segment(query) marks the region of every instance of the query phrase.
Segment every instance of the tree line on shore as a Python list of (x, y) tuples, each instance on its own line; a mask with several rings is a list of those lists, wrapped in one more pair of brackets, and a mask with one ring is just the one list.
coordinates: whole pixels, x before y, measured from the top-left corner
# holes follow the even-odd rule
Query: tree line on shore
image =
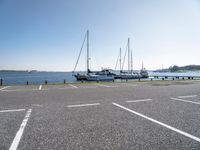
[(200, 65), (190, 65), (179, 67), (181, 66), (173, 65), (175, 66), (171, 66), (167, 69), (160, 69), (155, 71), (158, 72), (174, 72), (189, 71), (199, 71), (200, 69)]

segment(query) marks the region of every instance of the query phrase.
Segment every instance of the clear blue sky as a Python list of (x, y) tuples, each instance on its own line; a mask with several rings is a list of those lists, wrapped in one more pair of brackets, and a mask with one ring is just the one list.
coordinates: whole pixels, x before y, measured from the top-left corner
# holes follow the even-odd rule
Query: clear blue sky
[[(133, 51), (133, 65), (134, 69), (140, 69), (143, 60), (147, 69), (158, 69), (163, 66), (165, 68), (175, 64), (177, 65), (200, 64), (200, 0), (0, 0), (0, 69), (40, 70), (57, 71), (68, 71), (73, 70), (85, 33), (88, 28), (90, 32), (91, 69), (97, 70), (103, 67), (114, 68), (120, 47), (122, 48), (124, 54), (128, 36), (131, 38), (131, 48)], [(86, 47), (81, 57), (77, 70), (84, 70), (86, 65), (85, 61), (86, 57)]]

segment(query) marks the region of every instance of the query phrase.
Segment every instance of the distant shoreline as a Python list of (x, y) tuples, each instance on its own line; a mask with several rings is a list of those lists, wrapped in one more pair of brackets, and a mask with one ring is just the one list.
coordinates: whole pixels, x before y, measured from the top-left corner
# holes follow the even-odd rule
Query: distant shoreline
[(159, 69), (152, 72), (168, 72), (177, 73), (192, 72), (190, 71), (195, 72), (196, 72), (200, 71), (200, 65), (189, 65), (180, 67), (176, 65), (172, 66), (170, 66), (170, 67), (166, 69), (167, 68), (163, 69)]

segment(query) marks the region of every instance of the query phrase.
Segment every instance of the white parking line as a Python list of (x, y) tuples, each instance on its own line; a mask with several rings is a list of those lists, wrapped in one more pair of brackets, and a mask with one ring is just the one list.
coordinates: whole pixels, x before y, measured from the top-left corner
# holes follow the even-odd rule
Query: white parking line
[(185, 96), (178, 96), (178, 98), (188, 98), (197, 97), (197, 95), (189, 95)]
[(138, 86), (137, 84), (127, 83), (122, 83), (126, 86), (135, 86), (133, 87)]
[(197, 137), (185, 132), (171, 126), (163, 123), (159, 121), (156, 120), (144, 115), (134, 111), (130, 109), (116, 103), (111, 103), (114, 105), (118, 107), (128, 111), (143, 118), (155, 123), (160, 125), (166, 128), (176, 132), (187, 137), (199, 142), (200, 142), (200, 138)]
[(99, 88), (95, 86), (84, 86), (80, 88), (86, 89), (90, 89)]
[(100, 105), (100, 103), (95, 103), (91, 104), (85, 104), (71, 105), (66, 106), (70, 108), (75, 107), (80, 107), (89, 106), (93, 106)]
[(132, 100), (126, 101), (127, 103), (138, 102), (139, 102), (152, 101), (152, 99), (143, 99), (139, 100)]
[(40, 89), (14, 89), (12, 90), (3, 90), (3, 92), (13, 92), (20, 91), (18, 92), (31, 91), (35, 91)]
[(7, 87), (0, 88), (0, 92), (1, 91), (10, 87), (11, 86), (5, 86)]
[(109, 87), (111, 86), (100, 84), (96, 84), (97, 86), (104, 87)]
[(134, 87), (139, 85), (131, 84), (126, 84), (129, 86), (133, 86)]
[(40, 91), (42, 89), (42, 85), (40, 85), (39, 88)]
[(0, 113), (9, 112), (14, 112), (25, 111), (25, 109), (15, 109), (13, 110), (0, 110)]
[(175, 98), (170, 98), (170, 99), (178, 101), (182, 101), (183, 102), (196, 104), (200, 105), (200, 102), (195, 102), (181, 99)]
[(76, 86), (71, 84), (67, 84), (70, 86), (74, 88), (79, 88)]
[(23, 120), (21, 125), (17, 133), (16, 134), (16, 135), (9, 149), (10, 150), (17, 150), (17, 148), (23, 134), (25, 128), (27, 124), (27, 123), (32, 111), (32, 109), (29, 109), (26, 114), (24, 120)]
[(97, 86), (104, 87), (109, 87), (107, 88), (111, 87), (112, 87), (112, 86), (101, 84), (96, 84)]

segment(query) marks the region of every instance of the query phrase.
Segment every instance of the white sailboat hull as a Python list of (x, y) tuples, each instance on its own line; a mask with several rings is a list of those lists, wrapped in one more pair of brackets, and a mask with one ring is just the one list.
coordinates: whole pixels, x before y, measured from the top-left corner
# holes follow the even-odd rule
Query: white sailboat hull
[(121, 79), (137, 79), (141, 77), (137, 74), (130, 74), (126, 73), (128, 74), (123, 74), (119, 75), (121, 76)]
[(87, 77), (87, 81), (114, 81), (114, 76), (100, 75), (88, 75)]

